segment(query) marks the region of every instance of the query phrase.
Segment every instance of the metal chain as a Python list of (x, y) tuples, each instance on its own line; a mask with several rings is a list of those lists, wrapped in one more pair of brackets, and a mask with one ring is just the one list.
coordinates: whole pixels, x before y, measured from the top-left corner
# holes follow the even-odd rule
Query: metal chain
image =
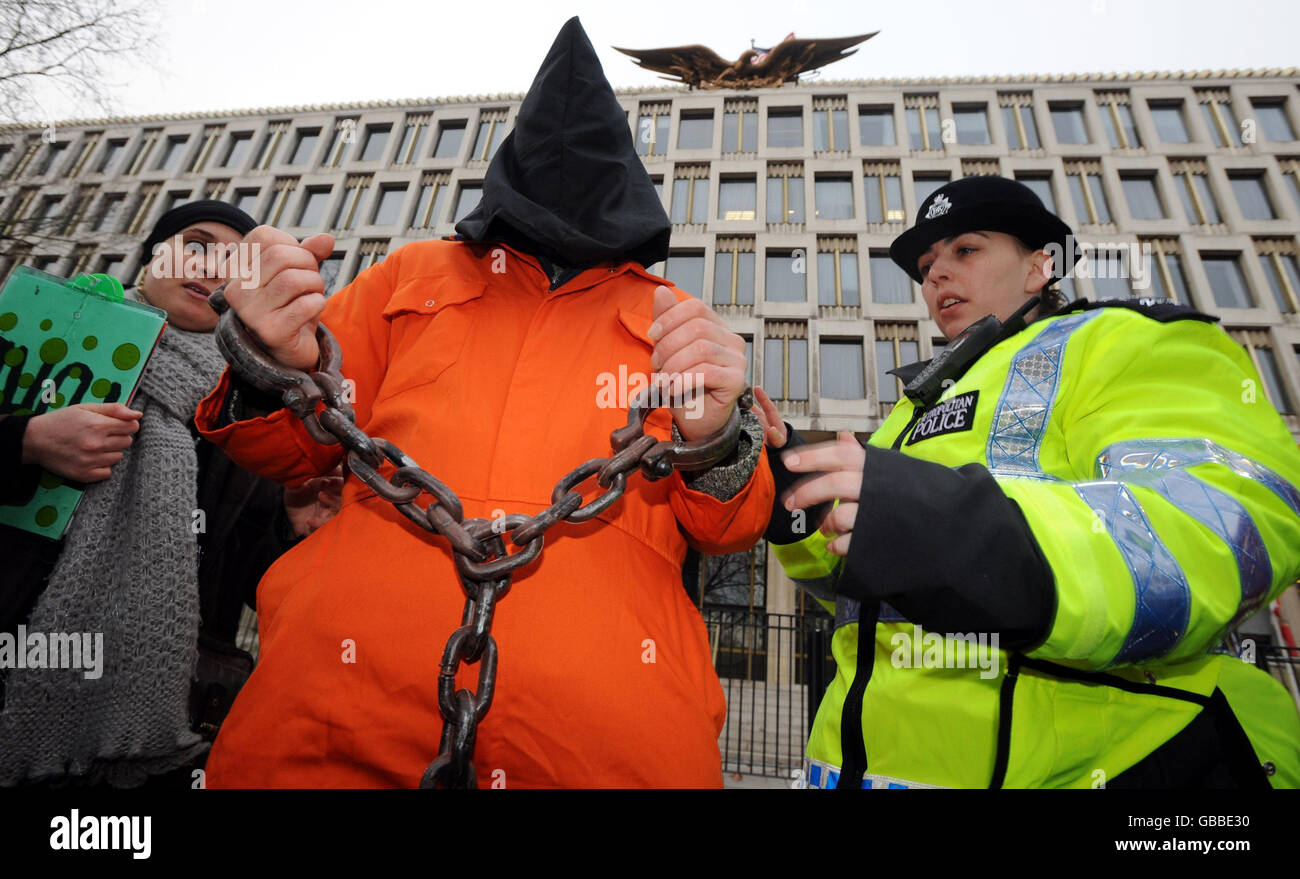
[[(752, 390), (747, 387), (722, 430), (699, 441), (660, 440), (644, 433), (645, 419), (664, 402), (656, 402), (654, 389), (643, 390), (629, 405), (627, 424), (611, 433), (612, 456), (589, 459), (559, 480), (551, 494), (551, 505), (537, 515), (511, 514), (494, 519), (465, 519), (462, 504), (455, 492), (386, 439), (370, 436), (357, 426), (341, 372), (342, 353), (332, 333), (321, 323), (315, 332), (321, 356), (317, 370), (309, 373), (279, 364), (266, 353), (225, 300), (223, 283), (208, 300), (220, 316), (216, 332), (218, 347), (236, 374), (261, 391), (280, 394), (285, 407), (300, 419), (314, 441), (346, 448), (349, 469), (380, 497), (388, 501), (423, 530), (444, 536), (450, 543), (466, 600), (461, 623), (446, 642), (439, 670), (438, 705), (444, 724), (439, 753), (423, 774), (420, 788), (474, 788), (478, 785), (472, 759), (478, 726), (492, 705), (499, 649), (490, 631), (497, 602), (510, 591), (513, 572), (539, 558), (546, 531), (560, 521), (579, 523), (592, 519), (622, 498), (630, 471), (638, 469), (650, 481), (666, 478), (675, 470), (704, 470), (732, 453), (740, 436), (740, 412), (753, 406)], [(480, 663), (477, 689), (456, 688), (456, 675), (462, 666)], [(593, 476), (602, 492), (587, 502), (578, 487)], [(518, 551), (510, 553), (504, 540), (507, 534)], [(393, 466), (391, 474), (384, 476), (385, 463)], [(422, 506), (424, 494), (433, 499)]]

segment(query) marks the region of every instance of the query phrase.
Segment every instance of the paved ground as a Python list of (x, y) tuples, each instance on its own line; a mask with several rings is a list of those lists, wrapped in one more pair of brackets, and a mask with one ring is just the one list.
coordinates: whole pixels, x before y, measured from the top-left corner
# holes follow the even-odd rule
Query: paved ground
[(785, 779), (729, 773), (723, 773), (724, 789), (790, 789), (794, 779)]

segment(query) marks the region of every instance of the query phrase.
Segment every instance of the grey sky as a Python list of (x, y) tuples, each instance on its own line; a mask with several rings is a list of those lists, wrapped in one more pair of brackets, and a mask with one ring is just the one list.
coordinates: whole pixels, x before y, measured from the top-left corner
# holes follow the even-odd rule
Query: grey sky
[[(557, 28), (572, 14), (580, 15), (614, 86), (653, 85), (661, 81), (609, 46), (641, 48), (701, 43), (732, 60), (751, 44), (768, 47), (793, 30), (799, 37), (838, 36), (881, 30), (853, 56), (822, 71), (826, 79), (1273, 67), (1299, 66), (1300, 4), (1283, 0), (1075, 0), (928, 0), (883, 3), (794, 0), (743, 0), (721, 3), (681, 0), (574, 2), (490, 0), (436, 4), (394, 0), (300, 3), (255, 0), (162, 0), (167, 13), (155, 70), (126, 57), (115, 77), (121, 112), (132, 115), (525, 91)], [(82, 115), (54, 95), (40, 94), (48, 119)]]

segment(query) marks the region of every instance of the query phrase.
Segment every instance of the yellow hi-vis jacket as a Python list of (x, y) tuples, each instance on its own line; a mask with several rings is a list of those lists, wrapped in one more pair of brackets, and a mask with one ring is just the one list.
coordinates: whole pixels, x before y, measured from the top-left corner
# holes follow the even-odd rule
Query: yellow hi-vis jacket
[[(1220, 735), (1237, 738), (1263, 785), (1300, 787), (1300, 718), (1287, 692), (1268, 674), (1232, 656), (1211, 653), (1227, 631), (1300, 578), (1300, 450), (1266, 397), (1250, 358), (1221, 329), (1200, 319), (1157, 320), (1137, 309), (1087, 306), (1033, 324), (990, 348), (929, 408), (903, 399), (868, 443), (863, 492), (848, 561), (826, 552), (827, 538), (815, 531), (801, 542), (773, 548), (789, 576), (835, 601), (837, 673), (823, 696), (808, 746), (807, 786), (834, 787), (848, 752), (865, 752), (865, 787), (1102, 787), (1205, 716), (1217, 712)], [(985, 574), (977, 564), (958, 574), (942, 566), (963, 540), (986, 533), (985, 509), (962, 509), (960, 491), (948, 498), (916, 497), (922, 485), (897, 474), (912, 466), (948, 475), (991, 477), (1036, 541), (1054, 596), (1046, 631), (1010, 653), (992, 641), (996, 631), (963, 629), (962, 590)], [(873, 538), (888, 516), (910, 530), (904, 541)], [(877, 620), (873, 638), (859, 636), (858, 613)], [(984, 596), (996, 596), (1006, 583), (983, 583)], [(934, 617), (950, 628), (926, 629), (920, 617)], [(873, 478), (893, 492), (873, 491)]]

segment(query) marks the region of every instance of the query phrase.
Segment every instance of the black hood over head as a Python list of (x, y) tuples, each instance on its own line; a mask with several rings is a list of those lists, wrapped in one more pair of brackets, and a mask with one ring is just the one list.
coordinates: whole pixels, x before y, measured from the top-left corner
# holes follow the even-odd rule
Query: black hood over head
[(504, 139), (486, 172), (481, 203), (455, 226), (458, 233), (471, 241), (501, 240), (566, 266), (586, 266), (606, 261), (636, 261), (647, 267), (666, 258), (671, 227), (658, 194), (634, 148), (627, 117), (605, 77), (595, 51), (576, 16), (565, 23), (540, 68), (519, 109), (513, 131)]

